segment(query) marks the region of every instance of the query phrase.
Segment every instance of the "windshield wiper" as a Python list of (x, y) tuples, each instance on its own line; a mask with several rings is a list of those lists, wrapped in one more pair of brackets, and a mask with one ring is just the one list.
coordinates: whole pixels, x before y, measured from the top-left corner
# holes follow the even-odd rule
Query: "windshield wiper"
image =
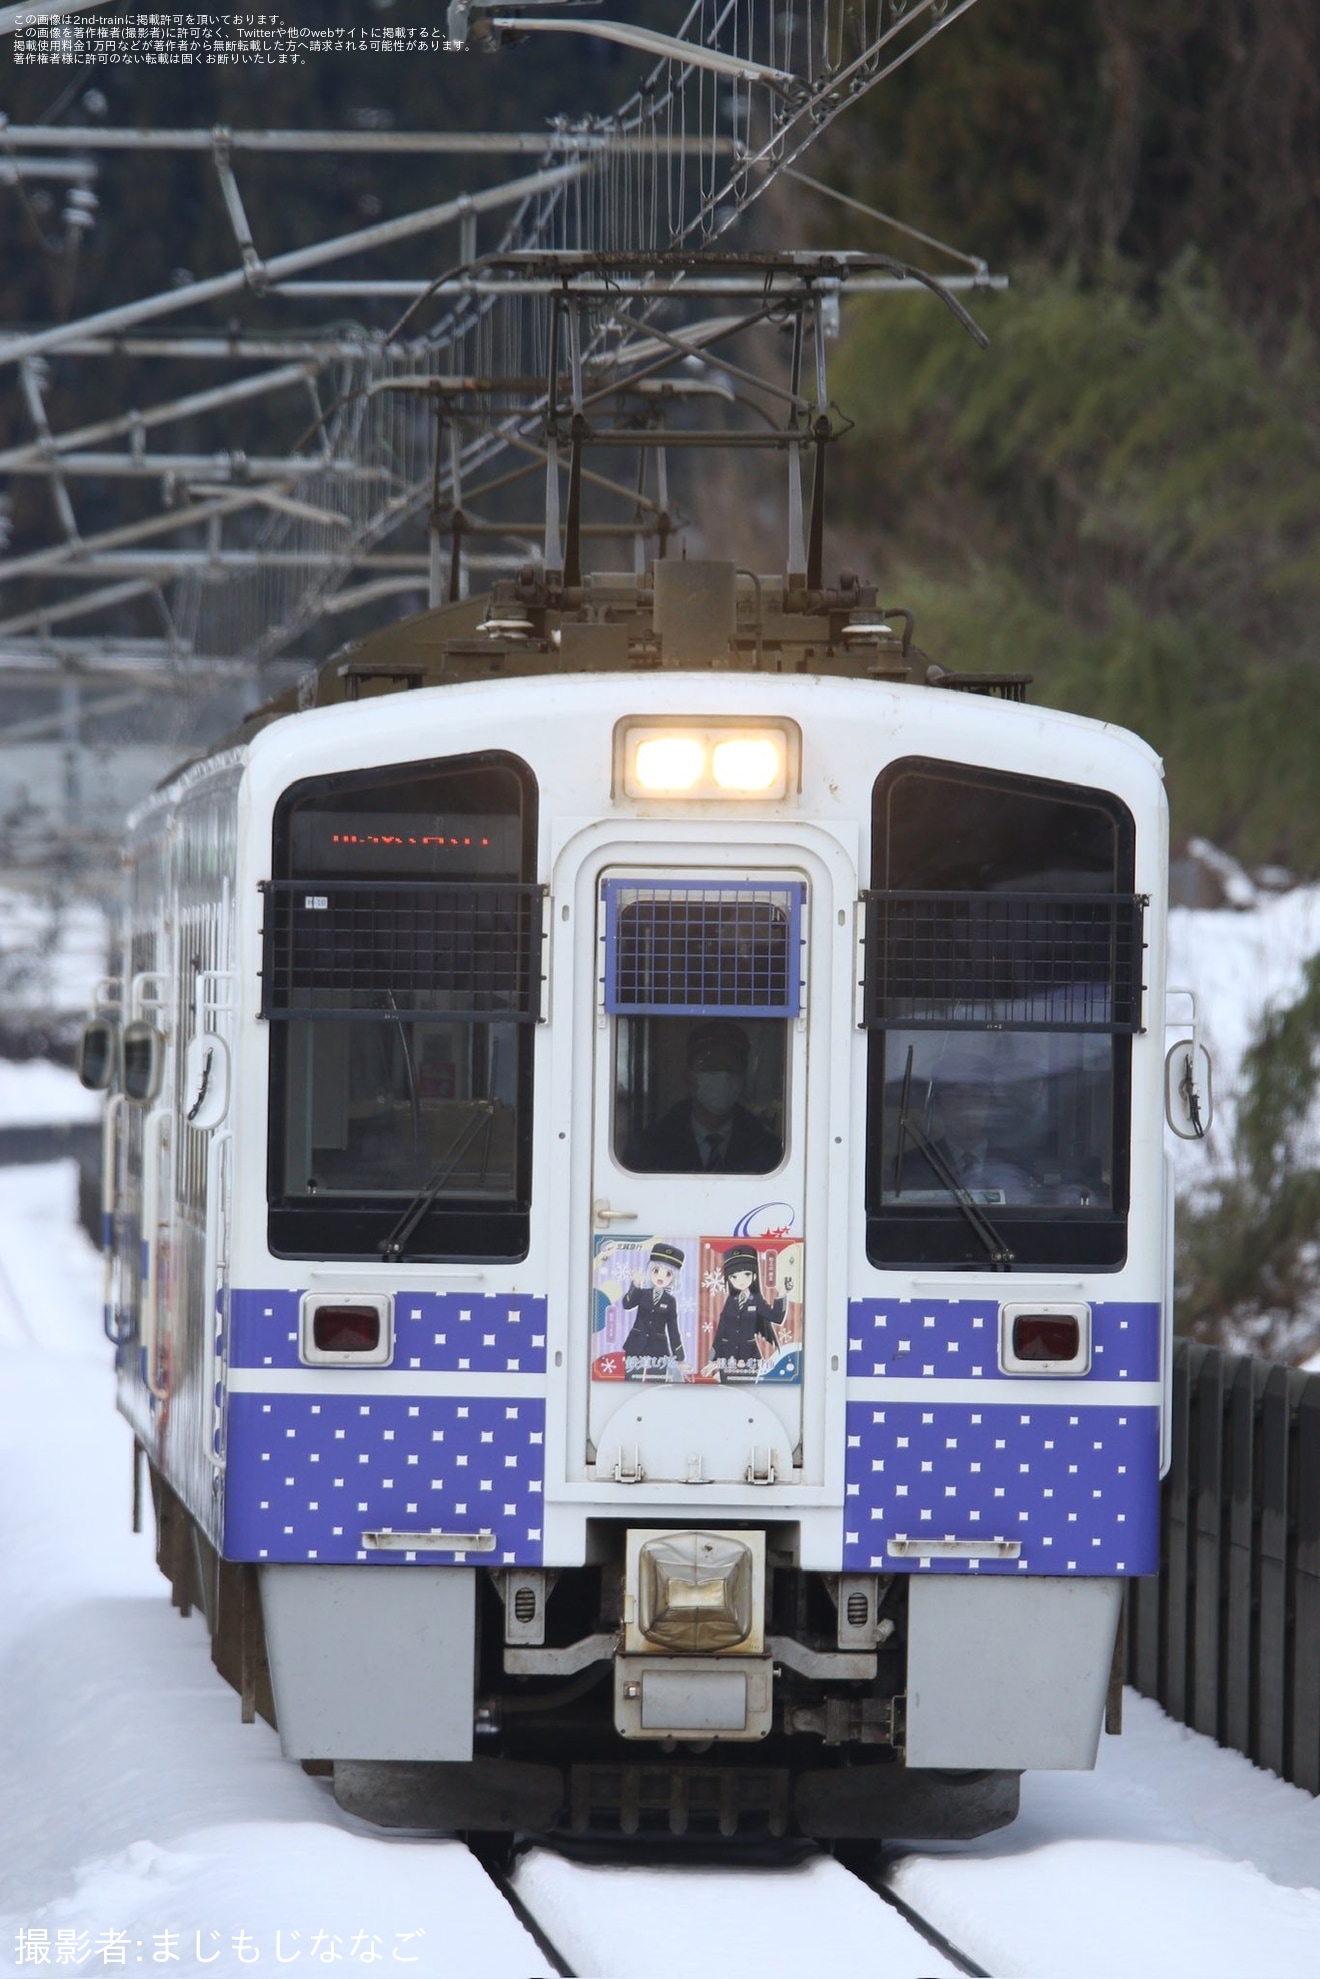
[(401, 1260), (409, 1240), (480, 1131), (490, 1127), (494, 1116), (494, 1101), (484, 1100), (475, 1103), (477, 1112), (463, 1126), (448, 1152), (446, 1159), (411, 1201), (389, 1233), (379, 1244), (381, 1259), (390, 1262)]
[(936, 1178), (954, 1202), (984, 1248), (993, 1268), (1007, 1271), (1014, 1261), (1014, 1254), (1001, 1234), (961, 1182), (940, 1149), (910, 1112), (910, 1093), (913, 1051), (909, 1046), (898, 1126), (898, 1136), (895, 1163), (895, 1197), (901, 1195), (901, 1163), (905, 1142), (910, 1139), (924, 1158)]
[(387, 1008), (397, 1031), (404, 1060), (408, 1083), (412, 1139), (412, 1151), (415, 1157), (419, 1151), (421, 1122), (419, 1089), (411, 1042), (392, 989), (387, 988), (384, 993)]

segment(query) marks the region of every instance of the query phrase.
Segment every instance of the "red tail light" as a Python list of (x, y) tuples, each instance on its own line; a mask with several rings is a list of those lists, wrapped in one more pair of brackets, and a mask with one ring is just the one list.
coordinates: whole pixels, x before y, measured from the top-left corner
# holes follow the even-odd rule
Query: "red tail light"
[(312, 1339), (316, 1350), (325, 1353), (375, 1353), (381, 1345), (381, 1313), (373, 1306), (334, 1305), (315, 1308), (312, 1321)]
[(1040, 1314), (1018, 1314), (1012, 1321), (1012, 1353), (1020, 1361), (1068, 1362), (1078, 1359), (1081, 1346), (1081, 1331), (1078, 1319), (1072, 1315)]

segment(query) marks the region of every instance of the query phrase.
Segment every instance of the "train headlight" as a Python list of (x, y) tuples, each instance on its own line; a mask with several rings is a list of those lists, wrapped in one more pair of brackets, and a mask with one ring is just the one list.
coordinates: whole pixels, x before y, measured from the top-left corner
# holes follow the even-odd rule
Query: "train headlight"
[(799, 784), (800, 738), (795, 723), (775, 722), (749, 727), (743, 723), (681, 719), (664, 722), (625, 721), (616, 732), (614, 788), (617, 793), (640, 799), (779, 801)]
[(708, 1654), (747, 1643), (754, 1623), (754, 1562), (750, 1546), (729, 1536), (693, 1530), (644, 1540), (637, 1561), (637, 1627), (650, 1645), (673, 1653)]
[(677, 794), (690, 792), (703, 776), (706, 768), (706, 751), (699, 738), (683, 735), (657, 735), (637, 742), (633, 759), (634, 777), (641, 790), (649, 794)]
[(714, 780), (721, 789), (729, 792), (761, 795), (769, 792), (783, 780), (783, 750), (772, 739), (762, 736), (732, 738), (715, 744), (712, 754), (712, 769)]

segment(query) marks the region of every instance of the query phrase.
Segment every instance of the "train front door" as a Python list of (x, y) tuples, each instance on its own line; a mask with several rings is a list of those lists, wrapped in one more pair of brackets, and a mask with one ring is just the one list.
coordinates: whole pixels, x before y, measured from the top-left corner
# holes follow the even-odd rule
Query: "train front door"
[(600, 872), (596, 900), (597, 1007), (594, 1037), (589, 1390), (586, 1457), (598, 1477), (626, 1482), (771, 1483), (801, 1474), (806, 1262), (804, 1241), (806, 1082), (805, 975), (807, 888), (804, 878), (785, 869), (661, 872), (617, 867)]

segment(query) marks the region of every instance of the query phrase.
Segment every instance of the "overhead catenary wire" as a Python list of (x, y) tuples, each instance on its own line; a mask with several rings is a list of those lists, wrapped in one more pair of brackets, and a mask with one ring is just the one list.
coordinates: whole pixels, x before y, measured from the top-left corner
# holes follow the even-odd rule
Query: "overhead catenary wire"
[[(609, 116), (556, 119), (544, 133), (55, 128), (0, 122), (0, 154), (49, 158), (62, 148), (80, 161), (173, 150), (210, 154), (235, 228), (233, 269), (75, 320), (0, 339), (0, 362), (60, 353), (81, 362), (204, 353), (247, 369), (214, 390), (211, 414), (270, 393), (298, 362), (319, 399), (316, 457), (302, 462), (295, 444), (264, 448), (262, 462), (207, 460), (194, 445), (167, 468), (168, 445), (142, 446), (146, 425), (165, 430), (188, 395), (166, 393), (141, 416), (120, 415), (123, 449), (104, 448), (106, 481), (158, 483), (182, 508), (161, 518), (140, 517), (81, 546), (69, 531), (47, 552), (25, 548), (0, 566), (0, 577), (51, 587), (51, 604), (83, 609), (66, 587), (93, 594), (110, 575), (159, 587), (182, 648), (199, 657), (271, 661), (297, 641), (336, 592), (374, 584), (368, 561), (401, 526), (473, 500), (474, 481), (507, 448), (543, 443), (544, 401), (516, 407), (496, 389), (467, 397), (432, 499), (433, 425), (428, 394), (395, 389), (403, 373), (500, 379), (539, 370), (556, 284), (553, 276), (494, 270), (493, 260), (531, 251), (658, 254), (718, 243), (782, 174), (789, 173), (826, 127), (974, 4), (974, 0), (694, 0), (670, 37), (578, 13), (557, 31), (607, 34), (634, 47), (643, 70), (639, 84)], [(253, 240), (237, 174), (279, 159), (338, 152), (346, 156), (509, 158), (533, 167), (521, 177), (284, 252)], [(447, 262), (448, 273), (411, 288), (398, 344), (337, 324), (255, 335), (239, 321), (228, 338), (186, 324), (186, 313), (260, 294), (269, 311), (390, 292), (386, 280), (311, 278), (332, 263), (371, 255), (454, 228), (464, 251), (481, 218), (497, 221), (495, 246)], [(601, 311), (583, 326), (580, 356), (588, 391), (600, 393), (608, 366), (628, 358), (642, 322), (675, 363), (683, 335), (654, 320), (656, 296), (638, 290), (629, 327), (610, 319), (609, 296), (626, 292), (628, 278), (613, 275), (600, 283)], [(55, 430), (9, 448), (16, 471), (92, 478), (99, 446)], [(855, 275), (858, 285), (926, 283), (976, 335), (952, 288), (990, 285), (982, 263), (967, 255), (968, 274), (943, 283), (906, 264)], [(510, 33), (546, 34), (554, 23), (510, 11)], [(668, 518), (668, 502), (646, 497), (643, 514)], [(185, 546), (165, 551), (159, 538), (183, 532)], [(427, 303), (437, 314), (418, 335)]]

